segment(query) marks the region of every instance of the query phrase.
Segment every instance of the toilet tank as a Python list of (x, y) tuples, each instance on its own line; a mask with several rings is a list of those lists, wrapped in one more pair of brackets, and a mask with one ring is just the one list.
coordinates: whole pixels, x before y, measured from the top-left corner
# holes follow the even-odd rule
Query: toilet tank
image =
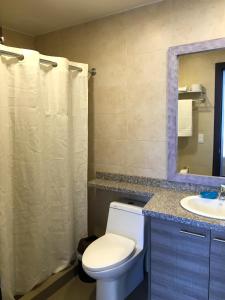
[(109, 210), (107, 225), (106, 232), (108, 232), (120, 235), (127, 237), (136, 241), (136, 245), (138, 249), (143, 249), (144, 245), (144, 240), (145, 220), (142, 214), (142, 208), (137, 206), (116, 202), (111, 202)]
[(113, 191), (103, 190), (100, 188), (93, 187), (89, 187), (88, 190), (88, 235), (95, 235), (99, 237), (104, 235), (106, 231), (108, 217), (110, 205), (112, 202), (116, 202), (139, 206), (143, 208), (149, 200), (149, 195), (138, 194), (134, 194), (127, 191)]

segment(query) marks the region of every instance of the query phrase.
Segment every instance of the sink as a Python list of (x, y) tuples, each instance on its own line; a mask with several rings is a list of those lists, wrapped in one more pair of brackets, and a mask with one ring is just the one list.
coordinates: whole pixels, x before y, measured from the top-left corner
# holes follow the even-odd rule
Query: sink
[(217, 219), (225, 220), (225, 201), (223, 200), (215, 199), (211, 199), (201, 198), (200, 196), (196, 195), (194, 196), (190, 196), (183, 198), (180, 202), (181, 206), (185, 209), (196, 214), (207, 217)]

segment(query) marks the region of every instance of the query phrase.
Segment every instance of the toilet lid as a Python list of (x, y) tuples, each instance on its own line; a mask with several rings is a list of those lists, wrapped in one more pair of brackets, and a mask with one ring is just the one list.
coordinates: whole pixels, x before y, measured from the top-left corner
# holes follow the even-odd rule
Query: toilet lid
[(135, 242), (128, 238), (111, 233), (107, 233), (92, 243), (85, 251), (82, 258), (82, 262), (84, 266), (91, 271), (101, 271), (113, 267), (122, 263), (128, 259), (132, 254), (135, 248)]

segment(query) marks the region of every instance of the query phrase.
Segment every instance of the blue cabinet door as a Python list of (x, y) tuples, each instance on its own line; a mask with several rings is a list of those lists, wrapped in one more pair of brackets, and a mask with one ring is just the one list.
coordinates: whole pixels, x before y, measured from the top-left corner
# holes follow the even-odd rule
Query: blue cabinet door
[(212, 230), (211, 237), (211, 246), (210, 267), (210, 300), (224, 300), (225, 298), (225, 232), (213, 231)]
[(152, 218), (151, 221), (151, 231), (150, 266), (150, 300), (208, 300), (209, 280), (209, 264), (210, 242), (210, 231), (194, 227)]

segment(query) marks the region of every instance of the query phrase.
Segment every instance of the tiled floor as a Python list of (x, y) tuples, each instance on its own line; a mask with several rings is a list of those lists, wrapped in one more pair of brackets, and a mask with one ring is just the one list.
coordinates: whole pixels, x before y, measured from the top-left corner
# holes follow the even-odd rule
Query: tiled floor
[[(48, 300), (95, 300), (95, 283), (84, 283), (77, 278), (79, 277), (75, 277), (74, 279), (69, 282), (59, 290), (50, 297), (49, 296)], [(143, 300), (147, 300), (147, 280), (146, 280), (126, 299), (129, 300), (136, 300), (138, 299)]]
[(78, 276), (77, 276), (72, 280), (70, 281), (50, 297), (49, 296), (48, 300), (95, 300), (95, 283), (85, 283), (79, 280)]
[(49, 295), (52, 295), (53, 291), (57, 290), (61, 287), (65, 285), (65, 283), (74, 278), (75, 268), (74, 266), (69, 266), (69, 267), (55, 274), (53, 274), (46, 280), (36, 286), (29, 292), (23, 296), (22, 297), (18, 297), (15, 299), (26, 300), (34, 300), (32, 299), (39, 300), (46, 300)]

